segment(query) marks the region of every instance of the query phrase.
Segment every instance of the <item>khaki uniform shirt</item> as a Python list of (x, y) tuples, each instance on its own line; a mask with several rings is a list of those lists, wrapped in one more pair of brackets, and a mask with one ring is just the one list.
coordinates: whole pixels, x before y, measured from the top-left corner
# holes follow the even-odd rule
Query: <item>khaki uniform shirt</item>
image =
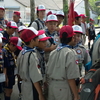
[(85, 67), (86, 64), (91, 61), (91, 60), (90, 56), (88, 52), (83, 45), (80, 45), (75, 48), (73, 49), (76, 51), (79, 65), (80, 69), (81, 69), (83, 65)]
[(22, 80), (22, 86), (21, 84), (22, 92), (22, 96), (23, 94), (22, 99), (23, 100), (33, 100), (33, 91), (32, 87), (33, 83), (37, 82), (41, 80), (42, 80), (42, 76), (40, 71), (39, 70), (37, 66), (38, 66), (38, 62), (36, 61), (38, 61), (35, 53), (33, 51), (31, 54), (29, 60), (29, 65), (28, 62), (29, 53), (31, 52), (26, 52), (23, 56), (21, 51), (17, 59), (18, 70), (18, 74), (19, 74)]
[(66, 79), (72, 79), (80, 77), (79, 76), (79, 69), (77, 63), (77, 59), (75, 57), (76, 54), (75, 51), (66, 47), (64, 48), (59, 51), (57, 51), (57, 49), (51, 52), (50, 57), (49, 55), (49, 60), (47, 66), (47, 72), (46, 72), (49, 77), (49, 78), (60, 79), (60, 80), (63, 79), (61, 80)]
[[(34, 21), (33, 23), (31, 24), (31, 27), (34, 27), (36, 30), (42, 30), (45, 29), (46, 27), (45, 27), (45, 24), (40, 21), (39, 19), (36, 20), (38, 21), (39, 27), (38, 27), (37, 22)], [(39, 28), (39, 29), (38, 29)]]

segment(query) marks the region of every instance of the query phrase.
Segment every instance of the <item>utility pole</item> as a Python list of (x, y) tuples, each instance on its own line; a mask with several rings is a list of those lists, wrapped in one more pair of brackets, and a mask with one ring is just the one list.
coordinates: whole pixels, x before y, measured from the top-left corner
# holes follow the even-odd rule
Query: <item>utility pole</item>
[(30, 12), (31, 10), (30, 14), (31, 18), (31, 22), (33, 22), (35, 19), (35, 1), (34, 0), (30, 0)]
[(68, 12), (68, 0), (63, 0), (63, 9), (65, 17), (64, 20), (63, 25), (66, 25), (67, 24)]

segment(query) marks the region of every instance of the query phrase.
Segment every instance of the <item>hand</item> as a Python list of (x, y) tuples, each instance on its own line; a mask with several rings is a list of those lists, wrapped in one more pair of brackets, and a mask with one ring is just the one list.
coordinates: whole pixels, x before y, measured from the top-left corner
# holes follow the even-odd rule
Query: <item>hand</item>
[(39, 94), (39, 100), (45, 100), (43, 94)]
[(9, 82), (8, 78), (6, 78), (5, 85), (8, 86), (8, 82)]
[(57, 45), (52, 44), (50, 48), (51, 48), (51, 51), (55, 49), (56, 49)]

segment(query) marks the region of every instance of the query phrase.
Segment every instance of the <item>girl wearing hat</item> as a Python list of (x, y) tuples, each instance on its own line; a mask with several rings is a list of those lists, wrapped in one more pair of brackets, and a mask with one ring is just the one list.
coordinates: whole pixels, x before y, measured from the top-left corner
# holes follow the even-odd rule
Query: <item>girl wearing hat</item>
[(46, 9), (44, 5), (39, 5), (37, 8), (37, 18), (34, 22), (33, 21), (31, 25), (31, 22), (29, 26), (33, 27), (37, 30), (40, 30), (45, 29), (45, 23), (43, 19), (45, 17), (45, 13)]
[(76, 86), (75, 79), (79, 77), (79, 70), (77, 64), (77, 59), (75, 57), (76, 54), (74, 50), (72, 48), (71, 50), (72, 39), (75, 33), (73, 31), (72, 27), (67, 25), (63, 26), (60, 30), (60, 36), (61, 44), (58, 48), (54, 50), (50, 53), (49, 60), (47, 66), (46, 73), (48, 80), (49, 84), (48, 89), (49, 87), (48, 96), (48, 100), (79, 100), (78, 95), (77, 87)]

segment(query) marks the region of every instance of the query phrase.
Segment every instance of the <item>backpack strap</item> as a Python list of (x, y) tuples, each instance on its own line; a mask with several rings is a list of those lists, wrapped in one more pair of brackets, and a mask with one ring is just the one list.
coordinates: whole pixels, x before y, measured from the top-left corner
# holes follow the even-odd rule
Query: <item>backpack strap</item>
[(30, 61), (29, 63), (30, 60), (30, 57), (32, 53), (33, 52), (30, 52), (28, 58), (28, 65), (30, 65)]
[(100, 85), (99, 83), (95, 90), (95, 99), (93, 100), (97, 100), (100, 90)]
[(37, 28), (38, 31), (39, 29), (39, 24), (38, 20), (33, 21), (37, 23), (38, 30)]

